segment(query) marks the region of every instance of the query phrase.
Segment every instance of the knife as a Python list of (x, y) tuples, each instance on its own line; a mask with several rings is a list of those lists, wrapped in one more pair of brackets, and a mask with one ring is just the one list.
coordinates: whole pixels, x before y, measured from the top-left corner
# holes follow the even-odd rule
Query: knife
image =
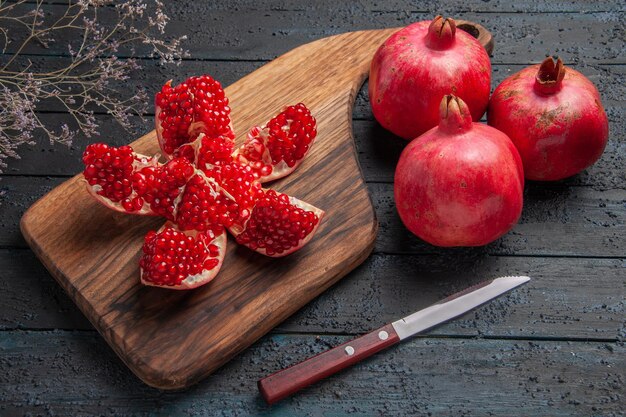
[(427, 330), (461, 315), (529, 281), (528, 276), (506, 276), (483, 282), (456, 293), (435, 304), (348, 342), (331, 349), (290, 367), (279, 371), (258, 381), (258, 387), (267, 404), (272, 404), (310, 385), (409, 337)]

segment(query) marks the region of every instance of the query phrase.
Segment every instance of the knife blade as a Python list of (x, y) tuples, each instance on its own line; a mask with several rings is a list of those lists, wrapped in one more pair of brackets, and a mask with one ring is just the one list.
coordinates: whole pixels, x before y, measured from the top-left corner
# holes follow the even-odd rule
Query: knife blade
[(531, 280), (526, 276), (506, 276), (483, 282), (452, 295), (430, 306), (355, 339), (333, 348), (290, 367), (279, 371), (258, 381), (258, 387), (267, 404), (273, 404), (309, 385), (333, 374), (409, 337), (422, 332), (457, 317)]

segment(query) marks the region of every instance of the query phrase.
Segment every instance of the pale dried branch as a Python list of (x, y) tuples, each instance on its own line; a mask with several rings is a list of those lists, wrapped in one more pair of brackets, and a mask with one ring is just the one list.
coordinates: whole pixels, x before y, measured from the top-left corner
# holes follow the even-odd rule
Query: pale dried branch
[[(6, 158), (19, 158), (20, 146), (33, 145), (36, 133), (42, 134), (52, 142), (68, 144), (79, 134), (89, 137), (98, 134), (98, 126), (94, 115), (96, 111), (105, 111), (126, 129), (131, 129), (130, 116), (145, 114), (147, 99), (145, 91), (119, 90), (120, 82), (128, 80), (132, 72), (140, 68), (137, 60), (116, 58), (121, 51), (132, 54), (139, 47), (147, 48), (149, 56), (157, 58), (163, 63), (178, 62), (187, 54), (180, 44), (186, 37), (165, 40), (160, 38), (164, 34), (169, 19), (165, 13), (163, 2), (157, 1), (148, 3), (140, 0), (115, 1), (111, 0), (89, 0), (69, 1), (61, 16), (52, 17), (44, 11), (46, 6), (42, 0), (32, 3), (22, 0), (10, 3), (0, 0), (0, 47), (3, 52), (0, 61), (0, 174), (6, 166)], [(37, 47), (49, 48), (60, 37), (73, 40), (68, 43), (67, 55), (68, 65), (49, 71), (38, 71), (25, 56), (26, 52)], [(67, 112), (73, 118), (74, 130), (67, 125), (49, 126), (41, 120), (38, 109), (44, 103)], [(14, 46), (12, 39), (19, 39)]]

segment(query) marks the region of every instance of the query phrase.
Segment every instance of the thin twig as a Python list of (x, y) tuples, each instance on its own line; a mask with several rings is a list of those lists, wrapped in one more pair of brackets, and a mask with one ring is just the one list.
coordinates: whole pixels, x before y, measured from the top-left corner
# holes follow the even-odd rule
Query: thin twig
[[(106, 0), (80, 0), (69, 2), (62, 15), (55, 19), (44, 19), (46, 6), (42, 0), (30, 5), (23, 0), (11, 3), (0, 0), (0, 42), (7, 61), (3, 63), (0, 55), (0, 173), (8, 157), (19, 158), (18, 149), (24, 145), (33, 145), (35, 134), (42, 135), (52, 142), (69, 144), (77, 134), (89, 137), (98, 133), (94, 109), (104, 110), (126, 129), (132, 128), (128, 116), (135, 114), (142, 115), (146, 110), (146, 99), (142, 93), (116, 90), (110, 82), (127, 80), (139, 66), (133, 59), (121, 60), (114, 57), (119, 49), (127, 46), (146, 45), (152, 48), (151, 54), (159, 56), (162, 62), (176, 62), (187, 53), (179, 46), (184, 37), (165, 42), (150, 34), (155, 33), (163, 34), (168, 17), (163, 13), (163, 4), (159, 1), (151, 2), (151, 9), (141, 0), (112, 1)], [(59, 69), (38, 71), (31, 61), (20, 64), (23, 53), (31, 48), (44, 47), (53, 44), (56, 35), (61, 33), (70, 40), (68, 63)], [(37, 113), (38, 107), (56, 103), (71, 116), (75, 131), (66, 125), (51, 127)], [(100, 23), (100, 10), (114, 11), (116, 19), (106, 26)], [(14, 48), (9, 48), (13, 38), (24, 39)]]

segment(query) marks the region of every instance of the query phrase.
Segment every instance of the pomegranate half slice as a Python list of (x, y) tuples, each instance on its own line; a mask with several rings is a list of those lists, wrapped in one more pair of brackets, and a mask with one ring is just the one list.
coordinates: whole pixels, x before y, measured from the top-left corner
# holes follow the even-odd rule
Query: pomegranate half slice
[(195, 288), (205, 284), (212, 280), (220, 270), (226, 250), (227, 237), (223, 227), (215, 225), (202, 232), (194, 230), (182, 231), (174, 224), (167, 221), (158, 231), (152, 231), (147, 234), (144, 241), (143, 252), (139, 262), (140, 268), (140, 279), (142, 284), (150, 286), (165, 287), (169, 289), (183, 290)]
[(288, 107), (262, 127), (255, 127), (251, 129), (244, 144), (234, 152), (233, 156), (241, 163), (251, 166), (257, 173), (260, 182), (266, 182), (281, 178), (291, 173), (300, 165), (313, 143), (317, 134), (315, 118), (311, 114), (308, 108), (303, 103)]
[(257, 200), (249, 218), (244, 224), (235, 224), (228, 229), (235, 237), (238, 243), (264, 255), (272, 257), (278, 257), (285, 256), (301, 248), (312, 238), (320, 224), (324, 211), (293, 197), (269, 189), (263, 191), (263, 195)]
[(173, 87), (170, 79), (155, 96), (155, 113), (156, 131), (160, 147), (166, 157), (171, 158), (175, 152), (180, 146), (194, 141), (201, 132), (210, 137), (218, 137), (222, 136), (231, 140), (234, 139), (230, 117), (230, 108), (228, 104), (228, 100), (220, 83), (208, 75), (189, 77), (185, 82)]

